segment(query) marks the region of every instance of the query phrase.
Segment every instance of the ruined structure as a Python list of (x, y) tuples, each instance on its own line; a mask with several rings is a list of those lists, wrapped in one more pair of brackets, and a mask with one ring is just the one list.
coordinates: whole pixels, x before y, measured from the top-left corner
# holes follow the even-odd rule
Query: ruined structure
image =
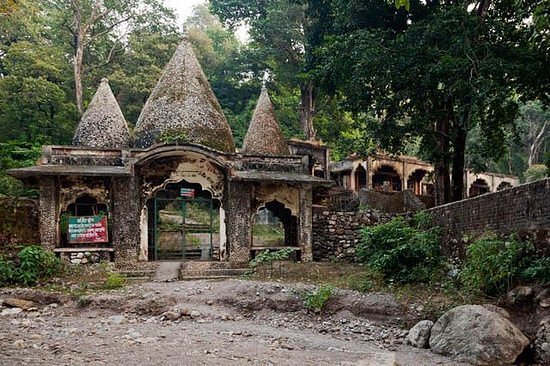
[(42, 245), (75, 263), (110, 257), (121, 267), (131, 267), (142, 261), (165, 259), (204, 259), (228, 262), (234, 265), (245, 264), (260, 249), (252, 242), (252, 226), (254, 217), (261, 208), (269, 208), (283, 223), (285, 235), (284, 246), (294, 248), (297, 257), (305, 261), (312, 260), (312, 198), (314, 186), (329, 186), (332, 182), (313, 176), (308, 154), (291, 154), (283, 139), (266, 90), (262, 92), (241, 153), (236, 153), (231, 131), (218, 102), (188, 42), (184, 40), (176, 51), (142, 111), (136, 125), (134, 144), (130, 143), (128, 127), (105, 79), (102, 83), (77, 129), (72, 146), (44, 146), (42, 157), (36, 166), (9, 171), (11, 175), (40, 188), (40, 236)]
[[(412, 191), (415, 195), (429, 197), (433, 195), (433, 187), (432, 176), (434, 169), (432, 165), (419, 159), (408, 156), (391, 156), (380, 152), (363, 159), (353, 156), (343, 161), (332, 164), (330, 168), (331, 175), (340, 187), (355, 192), (364, 189), (382, 192), (400, 192), (407, 189)], [(465, 187), (464, 198), (501, 190), (519, 185), (519, 177), (494, 173), (474, 173), (466, 170), (464, 183)]]

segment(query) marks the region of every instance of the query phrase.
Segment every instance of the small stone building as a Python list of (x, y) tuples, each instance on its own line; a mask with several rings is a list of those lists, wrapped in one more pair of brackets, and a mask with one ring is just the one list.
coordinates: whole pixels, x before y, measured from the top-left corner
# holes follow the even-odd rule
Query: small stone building
[[(231, 129), (213, 92), (188, 42), (184, 40), (178, 47), (145, 105), (132, 135), (106, 79), (103, 80), (77, 127), (72, 146), (44, 146), (42, 157), (35, 167), (10, 170), (11, 175), (39, 188), (40, 237), (42, 245), (78, 264), (103, 257), (113, 259), (119, 267), (134, 267), (138, 262), (165, 259), (195, 259), (225, 261), (237, 266), (248, 262), (257, 250), (252, 239), (252, 227), (255, 215), (261, 208), (267, 208), (279, 218), (284, 229), (284, 246), (294, 248), (298, 259), (307, 261), (312, 259), (312, 196), (315, 188), (332, 185), (322, 173), (320, 178), (312, 175), (314, 165), (308, 152), (315, 149), (290, 149), (282, 134), (266, 89), (262, 90), (241, 151), (236, 152)], [(318, 148), (320, 156), (327, 153)]]

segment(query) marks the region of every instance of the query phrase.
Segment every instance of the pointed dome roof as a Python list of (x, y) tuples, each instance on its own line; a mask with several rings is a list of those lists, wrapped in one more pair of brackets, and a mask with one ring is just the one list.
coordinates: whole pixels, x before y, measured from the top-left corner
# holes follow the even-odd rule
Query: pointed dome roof
[(241, 152), (247, 155), (290, 155), (289, 149), (274, 113), (273, 107), (266, 88), (263, 87), (259, 98), (242, 147)]
[(127, 123), (109, 85), (108, 80), (103, 78), (96, 92), (81, 119), (76, 129), (72, 144), (76, 146), (81, 146), (105, 148), (117, 148), (128, 147), (130, 142), (130, 135)]
[(203, 71), (188, 41), (185, 38), (177, 48), (172, 58), (166, 66), (160, 79), (146, 103), (137, 121), (135, 132), (135, 147), (144, 148), (156, 143), (161, 135), (173, 133), (179, 135), (184, 135), (189, 142), (198, 143), (225, 152), (234, 152), (234, 142), (230, 127)]

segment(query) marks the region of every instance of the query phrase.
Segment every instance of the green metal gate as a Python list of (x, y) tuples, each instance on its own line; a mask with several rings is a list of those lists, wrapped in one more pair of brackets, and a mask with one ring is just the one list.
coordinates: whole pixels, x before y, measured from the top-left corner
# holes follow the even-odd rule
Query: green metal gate
[(154, 197), (154, 214), (153, 227), (151, 231), (152, 237), (150, 249), (154, 250), (154, 260), (212, 260), (214, 252), (214, 243), (213, 236), (217, 231), (214, 220), (219, 216), (214, 211), (212, 199), (183, 197), (169, 198)]

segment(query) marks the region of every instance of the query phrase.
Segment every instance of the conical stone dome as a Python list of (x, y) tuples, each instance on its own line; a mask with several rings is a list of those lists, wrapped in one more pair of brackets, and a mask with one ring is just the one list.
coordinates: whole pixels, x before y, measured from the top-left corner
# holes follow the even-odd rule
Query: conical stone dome
[(243, 142), (241, 153), (248, 155), (266, 155), (270, 156), (279, 155), (289, 155), (290, 153), (279, 124), (275, 116), (272, 104), (268, 94), (267, 89), (263, 87), (259, 98), (251, 121), (246, 135)]
[(102, 79), (98, 88), (87, 109), (83, 115), (76, 129), (72, 144), (76, 146), (80, 146), (104, 148), (119, 148), (128, 147), (130, 142), (130, 136), (127, 123), (117, 102), (112, 92), (107, 79)]
[(190, 142), (200, 144), (224, 152), (234, 152), (234, 142), (230, 127), (203, 71), (188, 41), (184, 40), (176, 50), (172, 58), (166, 66), (160, 79), (146, 103), (139, 117), (136, 125), (134, 146), (140, 148), (146, 148), (157, 142), (164, 136), (168, 137), (173, 135)]

